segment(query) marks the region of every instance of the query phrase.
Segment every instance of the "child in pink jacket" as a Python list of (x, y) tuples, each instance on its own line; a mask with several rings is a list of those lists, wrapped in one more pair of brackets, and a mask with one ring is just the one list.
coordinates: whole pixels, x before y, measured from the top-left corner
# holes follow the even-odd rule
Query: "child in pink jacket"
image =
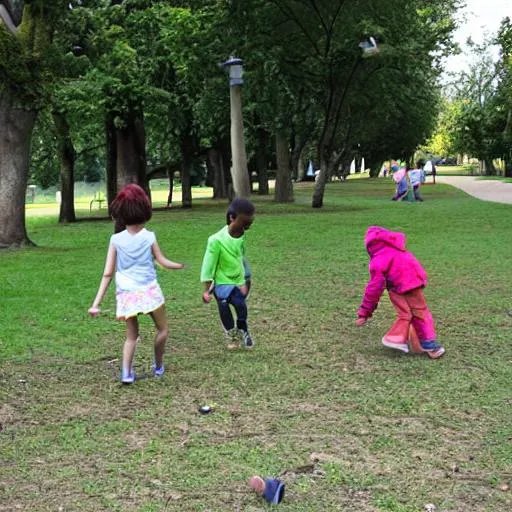
[(370, 257), (369, 270), (371, 278), (366, 288), (363, 300), (357, 312), (358, 318), (356, 324), (362, 327), (372, 315), (377, 306), (383, 292), (387, 289), (392, 303), (397, 313), (397, 318), (391, 328), (382, 339), (383, 345), (409, 353), (408, 341), (411, 324), (418, 336), (421, 350), (434, 359), (441, 357), (445, 351), (444, 347), (436, 341), (436, 334), (433, 319), (425, 300), (423, 290), (427, 283), (427, 276), (425, 271), (413, 254), (406, 250), (406, 238), (403, 233), (389, 231), (379, 226), (372, 226), (366, 231), (365, 244)]

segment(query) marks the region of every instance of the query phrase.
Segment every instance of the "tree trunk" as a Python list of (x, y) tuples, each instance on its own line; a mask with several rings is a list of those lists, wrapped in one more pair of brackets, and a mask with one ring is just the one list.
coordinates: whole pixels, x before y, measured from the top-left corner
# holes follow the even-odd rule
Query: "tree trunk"
[(241, 86), (230, 86), (230, 92), (231, 114), (231, 137), (232, 159), (232, 180), (235, 193), (237, 197), (249, 197), (251, 189), (247, 165), (247, 161), (245, 145), (241, 95)]
[(189, 143), (189, 138), (187, 137), (181, 142), (181, 155), (182, 159), (181, 164), (181, 177), (182, 199), (182, 208), (192, 208), (192, 202), (191, 174), (194, 163), (194, 153)]
[(378, 165), (373, 164), (369, 167), (370, 169), (370, 178), (377, 178), (379, 177), (382, 166), (378, 166)]
[(355, 172), (357, 174), (361, 173), (362, 159), (363, 158), (359, 155), (354, 156)]
[(267, 170), (268, 168), (268, 156), (269, 134), (265, 129), (259, 128), (257, 133), (258, 141), (256, 160), (258, 179), (258, 195), (269, 195), (268, 174)]
[(227, 189), (224, 160), (222, 152), (217, 148), (210, 148), (207, 153), (207, 164), (211, 171), (213, 179), (213, 199), (223, 199), (227, 198)]
[(349, 160), (344, 160), (341, 165), (342, 165), (342, 169), (341, 174), (344, 181), (346, 181), (347, 178), (350, 174), (351, 165), (351, 161)]
[(331, 160), (329, 161), (328, 176), (328, 181), (332, 181), (333, 177), (335, 176), (341, 179), (342, 175), (341, 165), (344, 155), (344, 151), (340, 151), (332, 156)]
[[(304, 179), (306, 171), (306, 167), (304, 161), (302, 157), (302, 153), (301, 153), (298, 158), (295, 164), (296, 165), (296, 169), (297, 181), (301, 181)], [(293, 162), (293, 154), (292, 157), (292, 166), (294, 165)]]
[(167, 206), (168, 208), (172, 207), (173, 192), (174, 184), (174, 172), (170, 164), (168, 164), (167, 167), (167, 172), (169, 183), (169, 188), (167, 202)]
[(117, 187), (119, 191), (126, 185), (133, 183), (140, 185), (149, 195), (149, 189), (146, 174), (146, 160), (144, 123), (142, 115), (131, 113), (124, 120), (126, 124), (124, 127), (115, 129), (115, 138), (117, 150)]
[(113, 119), (115, 115), (109, 112), (106, 116), (105, 121), (106, 151), (106, 178), (107, 200), (109, 207), (109, 213), (110, 211), (110, 206), (114, 199), (117, 193), (117, 155), (116, 132)]
[(485, 174), (489, 176), (495, 176), (497, 173), (497, 171), (493, 161), (490, 157), (485, 160)]
[(508, 178), (512, 178), (512, 159), (509, 158), (504, 161), (504, 176)]
[(370, 156), (369, 158), (368, 156), (367, 166), (370, 170), (370, 176), (371, 178), (375, 178), (379, 177), (382, 166), (382, 162), (377, 160), (376, 160)]
[(219, 168), (218, 172), (215, 177), (215, 198), (220, 199), (226, 199), (228, 196), (228, 182), (227, 177), (228, 171), (226, 163), (228, 161), (228, 157), (226, 156), (226, 152), (219, 150), (218, 153), (219, 164)]
[(293, 202), (294, 200), (292, 177), (290, 166), (289, 150), (288, 145), (288, 140), (283, 130), (277, 130), (275, 139), (276, 143), (276, 150), (277, 166), (275, 190), (275, 201), (280, 202)]
[[(327, 159), (323, 156), (320, 156), (320, 171), (316, 179), (313, 195), (312, 202), (312, 208), (319, 208), (323, 207), (323, 200), (327, 178), (328, 170), (328, 164)], [(322, 151), (319, 152), (322, 155)]]
[(504, 176), (509, 178), (512, 177), (512, 108), (509, 108), (507, 118), (507, 122), (505, 128), (503, 132), (503, 136), (507, 149), (508, 147), (507, 154), (503, 156), (504, 164)]
[(292, 177), (295, 177), (298, 182), (303, 178), (305, 169), (304, 164), (301, 158), (304, 150), (304, 148), (307, 142), (307, 138), (305, 136), (301, 136), (294, 134), (291, 139), (290, 164), (291, 169), (292, 173)]
[(35, 110), (26, 110), (12, 107), (10, 95), (0, 95), (0, 232), (0, 248), (18, 247), (34, 245), (27, 236), (25, 222), (25, 198), (29, 171), (31, 138), (34, 125), (37, 115)]
[(483, 175), (489, 176), (493, 176), (496, 175), (496, 169), (493, 162), (491, 158), (486, 157), (482, 157), (480, 158), (479, 159), (479, 173)]
[(57, 134), (60, 165), (61, 199), (59, 218), (59, 223), (71, 223), (76, 221), (74, 202), (74, 180), (75, 150), (71, 138), (69, 125), (63, 114), (57, 111), (53, 111), (52, 114)]

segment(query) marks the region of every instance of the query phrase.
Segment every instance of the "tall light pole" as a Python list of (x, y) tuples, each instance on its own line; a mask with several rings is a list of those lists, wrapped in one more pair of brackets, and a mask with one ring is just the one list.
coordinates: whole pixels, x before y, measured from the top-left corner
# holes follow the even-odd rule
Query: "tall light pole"
[(230, 101), (231, 123), (231, 141), (232, 163), (231, 173), (234, 190), (236, 197), (249, 197), (251, 192), (245, 146), (242, 107), (242, 97), (241, 87), (243, 83), (243, 60), (235, 57), (230, 57), (230, 59), (223, 63), (223, 67), (229, 69), (230, 81)]

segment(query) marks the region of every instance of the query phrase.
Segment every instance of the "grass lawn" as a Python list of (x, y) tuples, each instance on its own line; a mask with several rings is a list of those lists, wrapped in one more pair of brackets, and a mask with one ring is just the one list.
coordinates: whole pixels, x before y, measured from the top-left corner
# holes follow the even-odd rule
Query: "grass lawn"
[(477, 179), (484, 180), (502, 181), (508, 183), (512, 183), (512, 178), (510, 178), (502, 176), (482, 176)]
[[(103, 198), (101, 204), (94, 200), (95, 196), (92, 191), (82, 191), (79, 183), (75, 187), (75, 210), (77, 218), (104, 217), (108, 216), (108, 211), (106, 203)], [(45, 195), (38, 195), (35, 203), (28, 202), (26, 206), (26, 213), (28, 217), (41, 216), (53, 217), (58, 219), (59, 209), (59, 205), (55, 200), (55, 195), (49, 192)], [(155, 208), (164, 207), (167, 205), (168, 192), (168, 183), (163, 180), (152, 180), (152, 201)], [(213, 194), (212, 188), (208, 187), (192, 187), (192, 200), (210, 198)], [(173, 197), (173, 204), (181, 202), (181, 187), (175, 186)], [(101, 197), (105, 198), (105, 193), (102, 189), (104, 183), (95, 185), (101, 190)]]
[(468, 176), (473, 175), (477, 173), (477, 167), (473, 165), (451, 166), (440, 166), (442, 165), (436, 166), (437, 175), (452, 176)]
[[(512, 405), (511, 206), (479, 201), (446, 185), (424, 186), (422, 204), (391, 203), (392, 182), (368, 179), (329, 184), (324, 209), (317, 211), (310, 209), (311, 183), (296, 186), (297, 202), (279, 206), (266, 199), (255, 198), (258, 214), (247, 241), (254, 276), (249, 320), (257, 346), (253, 351), (226, 352), (214, 304), (203, 306), (197, 277), (207, 236), (223, 225), (225, 204), (209, 200), (197, 201), (194, 210), (157, 211), (147, 228), (155, 230), (161, 247), (171, 259), (187, 263), (186, 271), (159, 271), (159, 280), (166, 296), (171, 329), (166, 376), (121, 387), (108, 362), (120, 357), (125, 325), (114, 320), (114, 289), (108, 292), (100, 319), (89, 319), (86, 314), (98, 287), (112, 225), (108, 222), (84, 222), (61, 226), (44, 216), (29, 217), (29, 233), (39, 248), (0, 254), (2, 326), (0, 330), (0, 511), (264, 511), (272, 508), (247, 488), (246, 479), (254, 474), (280, 476), (288, 484), (280, 511), (420, 512), (431, 502), (439, 511), (512, 511)], [(355, 314), (368, 276), (363, 234), (372, 223), (407, 232), (410, 249), (421, 259), (431, 278), (426, 295), (448, 354), (438, 362), (385, 349), (379, 341), (394, 318), (386, 296), (371, 322), (362, 329), (354, 326)], [(152, 360), (151, 321), (141, 318), (142, 339), (136, 358), (138, 374), (147, 371)], [(200, 404), (216, 404), (213, 414), (202, 416), (197, 413)]]

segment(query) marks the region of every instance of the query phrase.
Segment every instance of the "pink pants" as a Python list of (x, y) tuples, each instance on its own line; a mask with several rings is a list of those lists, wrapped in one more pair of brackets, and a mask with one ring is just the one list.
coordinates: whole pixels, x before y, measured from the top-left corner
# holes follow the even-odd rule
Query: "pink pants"
[(414, 337), (414, 329), (420, 341), (436, 341), (436, 333), (433, 318), (426, 303), (422, 289), (419, 288), (404, 294), (398, 294), (389, 290), (389, 297), (397, 313), (397, 319), (384, 337), (390, 341), (400, 343), (406, 343), (410, 337)]

